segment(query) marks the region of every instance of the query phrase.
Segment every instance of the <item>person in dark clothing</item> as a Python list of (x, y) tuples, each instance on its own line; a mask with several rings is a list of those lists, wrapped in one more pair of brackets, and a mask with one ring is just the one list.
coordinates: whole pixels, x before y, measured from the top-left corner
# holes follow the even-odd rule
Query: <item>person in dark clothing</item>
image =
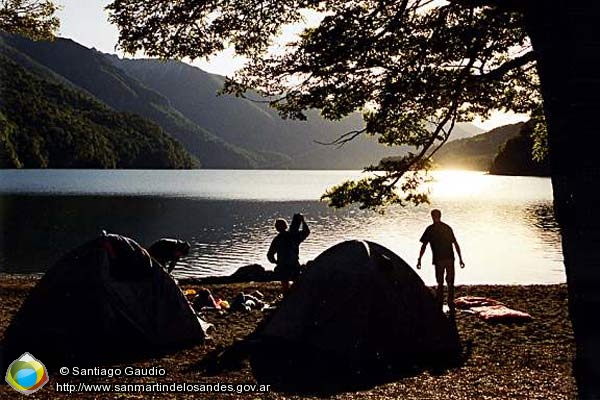
[(172, 272), (180, 258), (188, 254), (191, 247), (190, 243), (185, 241), (167, 238), (162, 238), (150, 246), (148, 252), (152, 258), (153, 258), (163, 266), (170, 273)]
[(295, 281), (300, 272), (299, 253), (299, 245), (309, 236), (310, 232), (302, 214), (294, 214), (289, 231), (286, 221), (282, 219), (277, 219), (275, 223), (275, 227), (278, 233), (273, 240), (267, 253), (267, 257), (270, 262), (276, 264), (275, 271), (281, 278), (283, 292), (286, 292), (290, 286), (290, 281)]
[(431, 244), (432, 256), (432, 262), (435, 267), (436, 280), (438, 285), (436, 295), (440, 310), (443, 306), (444, 284), (444, 275), (448, 286), (448, 294), (447, 301), (451, 314), (455, 313), (454, 298), (454, 280), (455, 276), (454, 263), (454, 247), (458, 255), (461, 269), (465, 267), (462, 257), (461, 250), (451, 227), (441, 221), (441, 210), (434, 209), (430, 212), (434, 223), (427, 227), (420, 240), (422, 244), (417, 264), (417, 269), (421, 269), (421, 260), (426, 250), (427, 244)]

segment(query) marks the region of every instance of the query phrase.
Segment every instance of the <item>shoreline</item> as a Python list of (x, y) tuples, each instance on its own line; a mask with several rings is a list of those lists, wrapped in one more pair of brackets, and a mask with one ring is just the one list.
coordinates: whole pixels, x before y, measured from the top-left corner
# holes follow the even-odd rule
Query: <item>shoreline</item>
[[(256, 283), (275, 283), (280, 282), (276, 279), (268, 280), (241, 280), (229, 281), (230, 275), (212, 275), (208, 276), (188, 277), (179, 277), (174, 276), (175, 280), (182, 286), (189, 285), (191, 286), (200, 285), (231, 284)], [(493, 286), (505, 286), (509, 287), (516, 286), (522, 287), (539, 286), (566, 286), (566, 281), (564, 282), (536, 283), (463, 283), (456, 285), (457, 289), (459, 286), (463, 287), (480, 286), (484, 287)], [(34, 280), (41, 279), (46, 272), (19, 273), (5, 272), (0, 272), (0, 281), (13, 279)], [(425, 284), (432, 289), (433, 286)], [(273, 271), (267, 270), (267, 274)], [(249, 266), (256, 264), (249, 264)]]
[[(467, 313), (458, 312), (456, 320), (463, 345), (470, 346), (470, 354), (462, 366), (439, 374), (425, 372), (356, 392), (334, 393), (334, 399), (381, 398), (424, 399), (508, 398), (572, 399), (577, 395), (571, 366), (574, 353), (573, 332), (568, 318), (566, 284), (546, 285), (462, 285), (456, 287), (456, 296), (486, 296), (500, 301), (512, 308), (530, 313), (534, 318), (532, 322), (517, 324), (489, 324)], [(55, 383), (73, 383), (82, 382), (119, 384), (195, 382), (207, 385), (222, 384), (256, 384), (250, 367), (246, 361), (238, 369), (225, 371), (216, 375), (208, 373), (200, 367), (215, 351), (224, 350), (252, 332), (265, 315), (259, 311), (231, 312), (221, 315), (214, 312), (205, 313), (205, 319), (216, 326), (211, 339), (202, 344), (161, 356), (112, 365), (123, 369), (130, 365), (136, 368), (165, 368), (166, 374), (160, 377), (62, 377), (52, 372), (49, 384), (35, 394), (36, 398), (95, 398), (111, 395), (108, 393), (72, 393), (56, 392)], [(0, 277), (0, 300), (3, 306), (0, 316), (0, 339), (4, 338), (4, 333), (12, 318), (39, 277), (8, 276), (3, 273)], [(206, 284), (215, 296), (230, 300), (241, 291), (261, 290), (267, 302), (273, 302), (279, 294), (279, 284), (275, 282), (246, 282), (248, 283)], [(313, 394), (293, 394), (277, 392), (263, 393), (200, 393), (211, 398), (263, 398), (274, 399), (319, 398)], [(160, 398), (198, 398), (199, 393), (165, 393), (151, 395)], [(0, 385), (0, 398), (13, 397), (15, 393), (8, 385)], [(121, 393), (119, 398), (146, 398), (150, 393)], [(183, 289), (198, 289), (199, 285), (179, 281)]]

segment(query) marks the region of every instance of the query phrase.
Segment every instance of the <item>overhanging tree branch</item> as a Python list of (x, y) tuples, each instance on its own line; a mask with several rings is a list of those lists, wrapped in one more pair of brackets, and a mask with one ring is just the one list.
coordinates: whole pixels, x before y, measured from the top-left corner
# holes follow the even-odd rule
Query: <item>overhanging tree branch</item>
[(510, 60), (504, 63), (498, 67), (477, 77), (484, 80), (497, 80), (501, 78), (508, 72), (512, 70), (526, 65), (532, 62), (536, 61), (536, 54), (534, 51), (530, 51), (523, 55)]
[(334, 140), (329, 142), (324, 142), (315, 140), (314, 142), (318, 144), (331, 146), (332, 145), (337, 146), (335, 147), (340, 148), (357, 137), (366, 132), (366, 128), (359, 130), (355, 130), (344, 133)]
[[(276, 0), (217, 0), (206, 2), (191, 0), (168, 2), (157, 0), (116, 0), (109, 8), (112, 12), (111, 19), (121, 27), (121, 45), (126, 48), (149, 50), (159, 56), (165, 50), (174, 50), (177, 57), (196, 57), (221, 48), (225, 44), (234, 44), (237, 53), (248, 58), (248, 63), (234, 78), (236, 83), (228, 83), (225, 91), (238, 95), (249, 89), (274, 106), (283, 117), (306, 119), (306, 110), (317, 109), (327, 119), (338, 120), (358, 111), (363, 112), (365, 128), (349, 132), (332, 141), (316, 141), (321, 144), (341, 146), (363, 133), (378, 136), (380, 143), (390, 146), (408, 146), (418, 150), (394, 161), (368, 169), (382, 168), (376, 179), (341, 187), (336, 206), (357, 202), (370, 208), (386, 203), (403, 201), (391, 190), (405, 172), (425, 166), (428, 157), (447, 141), (454, 125), (495, 109), (509, 109), (526, 113), (538, 97), (528, 69), (535, 59), (533, 52), (515, 56), (514, 49), (528, 46), (521, 13), (503, 11), (499, 7), (518, 3), (511, 0), (452, 0), (440, 3), (430, 0), (371, 0), (363, 2)], [(318, 24), (306, 30), (280, 53), (269, 53), (267, 45), (275, 40), (282, 27), (300, 18), (303, 7), (325, 14)], [(197, 24), (197, 28), (182, 31), (176, 38), (171, 35), (175, 27), (188, 26), (190, 22)], [(187, 10), (187, 14), (175, 13), (174, 8)], [(429, 119), (438, 125), (428, 130)], [(187, 15), (194, 15), (194, 21), (187, 21)]]

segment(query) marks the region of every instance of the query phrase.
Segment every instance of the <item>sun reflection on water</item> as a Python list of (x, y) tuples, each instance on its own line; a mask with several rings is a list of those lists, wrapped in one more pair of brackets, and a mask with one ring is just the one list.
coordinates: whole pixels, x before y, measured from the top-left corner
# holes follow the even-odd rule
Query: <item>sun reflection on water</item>
[[(559, 230), (553, 216), (551, 182), (544, 178), (495, 176), (473, 171), (432, 171), (430, 205), (388, 208), (384, 215), (352, 207), (334, 211), (317, 200), (326, 188), (345, 179), (360, 176), (357, 171), (201, 171), (124, 171), (105, 173), (101, 171), (79, 171), (75, 180), (73, 171), (32, 171), (6, 172), (0, 186), (11, 192), (8, 182), (39, 195), (13, 195), (2, 197), (4, 239), (0, 245), (0, 259), (14, 271), (39, 272), (55, 261), (63, 253), (94, 237), (102, 229), (127, 235), (147, 246), (160, 237), (180, 237), (193, 243), (191, 253), (175, 271), (178, 276), (226, 275), (243, 265), (257, 263), (272, 269), (266, 258), (266, 251), (275, 233), (272, 222), (278, 217), (290, 218), (294, 212), (304, 212), (313, 232), (301, 247), (301, 261), (310, 260), (332, 245), (347, 239), (373, 240), (389, 248), (414, 266), (420, 246), (419, 237), (431, 220), (428, 212), (434, 207), (443, 211), (442, 219), (453, 227), (463, 250), (467, 267), (457, 275), (457, 283), (556, 283), (565, 281)], [(428, 251), (419, 274), (430, 285), (434, 280)], [(27, 215), (32, 224), (22, 224), (22, 215)]]
[(449, 198), (472, 197), (477, 196), (487, 189), (491, 183), (484, 172), (459, 170), (438, 170), (430, 173), (432, 181), (426, 185), (432, 196), (443, 198)]

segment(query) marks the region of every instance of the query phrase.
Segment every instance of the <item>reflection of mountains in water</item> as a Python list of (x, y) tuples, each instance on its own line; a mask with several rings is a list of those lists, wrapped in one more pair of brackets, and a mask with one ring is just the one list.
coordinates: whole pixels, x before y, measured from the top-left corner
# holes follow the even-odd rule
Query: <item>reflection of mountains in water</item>
[[(199, 200), (175, 198), (131, 197), (53, 196), (5, 196), (2, 200), (4, 216), (2, 226), (4, 239), (0, 248), (4, 269), (13, 272), (38, 272), (44, 270), (66, 252), (95, 237), (103, 230), (122, 234), (133, 238), (143, 245), (148, 246), (160, 237), (178, 237), (192, 242), (191, 253), (178, 265), (177, 274), (183, 276), (227, 275), (244, 264), (259, 263), (270, 269), (266, 256), (270, 242), (276, 233), (273, 226), (274, 220), (280, 216), (289, 220), (294, 212), (304, 212), (313, 234), (301, 246), (301, 261), (305, 262), (339, 241), (354, 238), (374, 238), (382, 226), (389, 224), (387, 216), (352, 208), (339, 211), (328, 208), (325, 204), (314, 201), (265, 202), (257, 201)], [(23, 223), (24, 214), (31, 223)]]
[[(271, 268), (266, 258), (267, 249), (276, 233), (273, 226), (275, 218), (282, 217), (289, 220), (295, 211), (304, 213), (311, 228), (311, 234), (301, 247), (301, 262), (306, 262), (334, 244), (347, 239), (367, 239), (386, 246), (412, 265), (418, 254), (420, 233), (430, 222), (429, 207), (391, 207), (384, 215), (355, 208), (334, 211), (318, 201), (294, 201), (212, 200), (156, 197), (40, 196), (13, 195), (0, 197), (2, 216), (0, 250), (2, 270), (10, 272), (41, 272), (68, 251), (96, 237), (102, 229), (132, 237), (145, 247), (162, 237), (176, 237), (190, 241), (193, 245), (190, 254), (182, 260), (175, 272), (180, 277), (227, 275), (244, 265), (255, 263)], [(550, 204), (544, 201), (498, 204), (479, 198), (468, 200), (438, 202), (435, 206), (441, 207), (448, 222), (455, 228), (469, 267), (461, 272), (461, 282), (513, 283), (520, 278), (524, 283), (547, 283), (564, 281), (560, 249), (560, 237)], [(427, 267), (420, 274), (426, 282), (432, 284), (433, 274)], [(423, 264), (428, 263), (429, 251)]]
[(179, 275), (220, 275), (229, 273), (240, 266), (252, 263), (261, 263), (267, 267), (265, 255), (274, 233), (273, 222), (278, 217), (290, 218), (293, 213), (301, 211), (306, 214), (314, 233), (302, 246), (303, 255), (313, 257), (335, 242), (342, 229), (354, 230), (361, 222), (339, 223), (350, 215), (354, 215), (354, 211), (336, 211), (328, 209), (325, 204), (313, 201), (275, 202), (217, 200), (196, 200), (181, 198), (141, 197), (52, 196), (11, 195), (2, 197), (2, 238), (0, 252), (3, 270), (11, 272), (39, 272), (44, 270), (66, 252), (97, 236), (102, 230), (118, 233), (131, 237), (144, 246), (148, 246), (161, 237), (176, 237), (190, 241), (193, 246), (191, 252), (177, 270)]

